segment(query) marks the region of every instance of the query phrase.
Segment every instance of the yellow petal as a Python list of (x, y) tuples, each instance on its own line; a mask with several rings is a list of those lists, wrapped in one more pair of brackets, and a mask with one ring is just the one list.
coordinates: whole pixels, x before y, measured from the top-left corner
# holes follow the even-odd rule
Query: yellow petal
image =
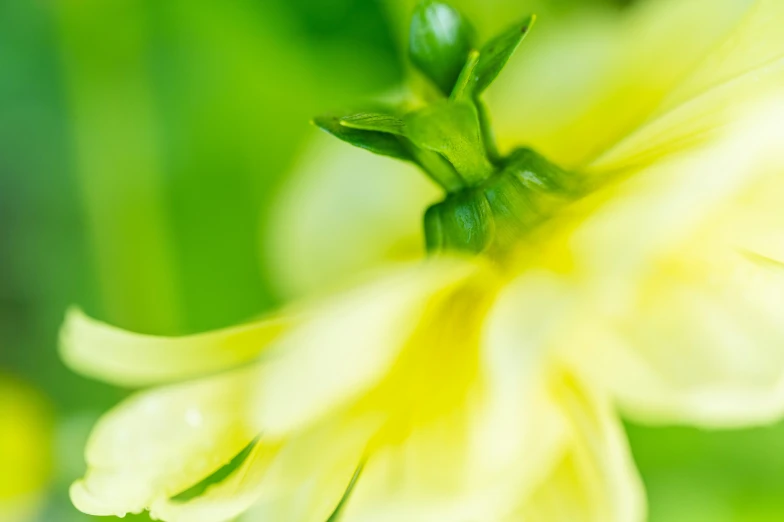
[(353, 494), (353, 488), (362, 475), (369, 440), (381, 427), (377, 418), (352, 418), (337, 416), (287, 440), (269, 468), (262, 484), (263, 491), (260, 500), (249, 514), (249, 520), (272, 520), (284, 522), (325, 522), (337, 511), (342, 508), (341, 501), (349, 502)]
[(516, 512), (505, 520), (509, 522), (641, 522), (645, 519), (645, 501), (642, 486), (631, 457), (623, 430), (606, 397), (590, 392), (566, 372), (557, 378), (553, 379), (551, 391), (569, 419), (571, 430), (571, 439), (554, 470), (539, 486), (532, 496), (525, 498)]
[(673, 90), (716, 46), (720, 45), (753, 0), (660, 0), (639, 3), (620, 14), (610, 11), (585, 14), (559, 24), (549, 24), (543, 19), (521, 49), (519, 61), (509, 66), (489, 94), (496, 130), (504, 149), (522, 145), (529, 146), (566, 168), (582, 168), (645, 122), (657, 112)]
[(290, 175), (272, 210), (264, 255), (274, 275), (273, 281), (288, 298), (320, 292), (345, 282), (361, 271), (377, 268), (391, 262), (422, 257), (424, 246), (422, 231), (422, 211), (439, 197), (436, 186), (412, 165), (375, 155), (352, 147), (332, 137), (320, 133), (310, 143), (302, 161)]
[(278, 445), (268, 445), (262, 440), (256, 444), (241, 465), (226, 478), (218, 483), (209, 486), (202, 494), (190, 499), (183, 499), (160, 497), (155, 500), (150, 507), (151, 518), (168, 522), (229, 522), (247, 511), (258, 499), (262, 492), (262, 483), (271, 462), (279, 450)]
[(175, 385), (135, 395), (105, 415), (96, 426), (87, 444), (86, 455), (88, 470), (85, 477), (71, 487), (71, 497), (75, 506), (85, 513), (101, 516), (123, 516), (128, 513), (137, 513), (151, 506), (155, 501), (172, 497), (192, 487), (226, 464), (254, 439), (256, 433), (249, 425), (249, 399), (253, 380), (257, 379), (258, 369), (251, 367), (204, 380)]
[(517, 495), (522, 494), (523, 484), (532, 485), (546, 473), (556, 453), (560, 451), (565, 431), (564, 418), (557, 405), (552, 402), (547, 389), (547, 379), (553, 368), (552, 345), (566, 316), (572, 310), (570, 290), (557, 278), (545, 272), (531, 271), (514, 281), (508, 283), (498, 297), (485, 322), (480, 362), (480, 380), (483, 384), (483, 399), (475, 427), (473, 445), (476, 457), (472, 473), (482, 475), (502, 473), (511, 465), (527, 475), (519, 479)]
[(283, 522), (324, 522), (335, 511), (357, 471), (361, 468), (368, 440), (378, 428), (378, 423), (357, 419), (353, 420), (340, 417), (329, 420), (303, 433), (270, 445), (262, 438), (241, 465), (223, 480), (208, 487), (202, 494), (190, 499), (158, 498), (151, 507), (151, 517), (169, 522), (222, 522), (232, 520), (249, 510), (248, 520), (273, 520)]
[(129, 332), (100, 322), (88, 317), (78, 309), (71, 309), (68, 313), (60, 335), (60, 354), (67, 365), (74, 370), (85, 375), (118, 385), (136, 387), (187, 379), (236, 367), (255, 358), (286, 329), (293, 320), (288, 318), (273, 318), (246, 325), (208, 333), (174, 338), (145, 335)]
[(307, 321), (283, 337), (265, 356), (263, 374), (255, 390), (256, 423), (260, 430), (272, 437), (293, 431), (327, 416), (378, 383), (390, 369), (417, 326), (424, 311), (432, 300), (473, 273), (477, 268), (472, 262), (443, 258), (400, 268), (369, 283), (345, 292), (321, 304)]
[(585, 327), (570, 344), (568, 356), (596, 382), (607, 384), (630, 415), (650, 422), (685, 422), (713, 426), (768, 422), (784, 412), (784, 359), (779, 348), (784, 342), (784, 322), (781, 315), (784, 284), (780, 262), (784, 259), (784, 223), (779, 206), (784, 190), (781, 117), (784, 113), (780, 104), (766, 104), (760, 114), (754, 114), (711, 145), (659, 162), (614, 189), (613, 197), (576, 231), (572, 239), (578, 274), (591, 297), (585, 308)]
[[(542, 348), (541, 337), (553, 324), (541, 326), (542, 319), (552, 317), (550, 305), (557, 302), (538, 290), (545, 285), (532, 280), (526, 288), (544, 311), (520, 315), (524, 311), (538, 311), (533, 307), (522, 309), (519, 302), (502, 296), (491, 309), (487, 334), (481, 335), (488, 299), (492, 302), (494, 291), (488, 288), (464, 288), (445, 299), (443, 305), (425, 320), (430, 320), (429, 332), (420, 332), (410, 348), (418, 354), (430, 352), (429, 356), (419, 356), (405, 378), (396, 382), (397, 398), (402, 401), (410, 394), (418, 400), (399, 405), (407, 411), (399, 439), (393, 437), (370, 453), (362, 474), (342, 517), (346, 521), (368, 521), (491, 520), (508, 511), (549, 472), (565, 441), (566, 427), (563, 417), (546, 392), (547, 350)], [(421, 371), (430, 378), (420, 387), (414, 373)], [(485, 298), (473, 291), (482, 290)]]
[(674, 88), (650, 117), (630, 135), (625, 138), (591, 165), (591, 170), (615, 170), (626, 167), (630, 164), (644, 162), (709, 138), (713, 132), (742, 119), (743, 113), (765, 96), (779, 92), (784, 84), (784, 37), (779, 22), (784, 16), (784, 4), (776, 0), (760, 0), (740, 2), (723, 0), (712, 4), (710, 14), (703, 12), (694, 17), (695, 26), (702, 20), (709, 20), (713, 25), (717, 7), (725, 12), (728, 7), (738, 11), (733, 29), (719, 40), (715, 48)]

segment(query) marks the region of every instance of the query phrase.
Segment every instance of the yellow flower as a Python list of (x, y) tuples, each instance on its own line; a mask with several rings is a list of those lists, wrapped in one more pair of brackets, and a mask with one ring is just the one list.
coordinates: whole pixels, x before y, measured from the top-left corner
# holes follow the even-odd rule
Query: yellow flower
[[(62, 333), (63, 356), (73, 368), (120, 385), (146, 385), (183, 380), (136, 395), (100, 420), (87, 446), (88, 474), (71, 489), (72, 500), (80, 510), (97, 515), (119, 515), (149, 509), (153, 516), (169, 521), (228, 521), (252, 506), (260, 520), (325, 521), (340, 507), (340, 521), (481, 519), (514, 521), (517, 511), (551, 520), (562, 511), (565, 520), (640, 520), (642, 510), (641, 496), (620, 429), (604, 396), (587, 390), (569, 368), (553, 358), (543, 341), (557, 325), (558, 298), (548, 302), (517, 300), (517, 291), (536, 297), (536, 281), (526, 281), (527, 288), (510, 287), (497, 296), (493, 269), (467, 260), (441, 259), (398, 269), (322, 302), (244, 327), (174, 340), (131, 334), (88, 319), (78, 311), (71, 312)], [(206, 489), (198, 484), (236, 458), (232, 472)]]
[[(258, 519), (292, 521), (458, 520), (635, 522), (644, 518), (644, 501), (610, 397), (629, 414), (647, 421), (726, 425), (771, 421), (784, 409), (781, 302), (784, 288), (784, 228), (777, 205), (784, 191), (781, 124), (784, 107), (776, 92), (784, 85), (784, 40), (779, 31), (784, 5), (774, 0), (652, 2), (613, 24), (594, 20), (567, 40), (557, 31), (532, 46), (528, 64), (544, 75), (543, 62), (566, 76), (520, 78), (495, 92), (497, 104), (507, 98), (501, 122), (520, 104), (526, 112), (516, 114), (516, 136), (554, 162), (582, 174), (593, 189), (590, 195), (563, 207), (521, 237), (512, 258), (503, 262), (441, 258), (388, 270), (367, 283), (247, 326), (175, 340), (127, 333), (71, 312), (62, 333), (62, 356), (76, 371), (125, 386), (157, 386), (124, 402), (100, 421), (87, 446), (88, 473), (70, 491), (78, 509), (101, 516), (146, 510), (166, 521), (224, 521), (252, 508)], [(320, 241), (330, 230), (315, 229), (310, 259), (335, 261), (326, 278), (400, 250), (379, 245), (410, 244), (403, 234), (386, 241), (369, 231), (376, 244), (365, 258), (342, 259), (338, 240)], [(595, 22), (611, 35), (597, 44)], [(349, 219), (376, 224), (353, 211)], [(314, 277), (300, 287), (323, 283)]]
[(42, 503), (42, 494), (49, 479), (51, 428), (49, 424), (49, 413), (42, 400), (33, 390), (15, 379), (0, 374), (0, 519), (4, 522), (25, 522), (33, 520)]
[[(784, 261), (779, 202), (784, 191), (780, 147), (783, 127), (779, 124), (784, 80), (784, 37), (777, 27), (784, 18), (784, 3), (769, 0), (663, 0), (641, 4), (620, 15), (608, 12), (548, 25), (542, 20), (528, 37), (516, 65), (508, 68), (489, 92), (494, 125), (503, 150), (526, 144), (557, 164), (579, 173), (596, 188), (590, 196), (565, 209), (524, 240), (515, 272), (544, 269), (556, 287), (569, 287), (578, 342), (561, 341), (562, 353), (594, 381), (608, 386), (629, 416), (648, 422), (697, 422), (709, 426), (766, 422), (781, 416), (784, 394), (779, 349), (782, 333), (774, 297), (780, 288), (778, 264)], [(290, 194), (284, 194), (287, 228), (277, 219), (270, 234), (279, 260), (299, 253), (333, 267), (321, 281), (311, 272), (276, 263), (285, 291), (311, 292), (355, 268), (333, 253), (318, 222), (329, 214), (329, 225), (342, 222), (352, 226), (352, 238), (368, 237), (375, 249), (363, 261), (365, 267), (388, 262), (393, 246), (421, 243), (421, 226), (412, 225), (409, 208), (400, 204), (392, 213), (382, 204), (368, 209), (366, 214), (344, 213), (340, 202), (357, 198), (340, 179), (380, 174), (388, 200), (429, 198), (429, 190), (412, 194), (405, 166), (396, 175), (374, 167), (390, 160), (372, 156), (363, 171), (330, 178), (322, 177), (315, 168), (295, 173)], [(395, 218), (406, 225), (384, 235), (371, 225)], [(321, 212), (304, 211), (295, 221), (296, 198)], [(327, 192), (333, 205), (311, 203)], [(342, 162), (326, 155), (326, 163), (334, 168)]]

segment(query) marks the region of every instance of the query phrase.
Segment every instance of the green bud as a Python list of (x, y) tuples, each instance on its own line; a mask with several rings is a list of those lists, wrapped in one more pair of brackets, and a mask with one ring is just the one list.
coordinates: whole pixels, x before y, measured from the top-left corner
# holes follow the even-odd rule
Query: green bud
[(423, 0), (418, 5), (413, 15), (410, 30), (409, 49), (410, 59), (416, 67), (438, 86), (441, 91), (447, 96), (451, 93), (473, 47), (474, 33), (470, 25), (457, 10), (445, 3), (432, 0)]

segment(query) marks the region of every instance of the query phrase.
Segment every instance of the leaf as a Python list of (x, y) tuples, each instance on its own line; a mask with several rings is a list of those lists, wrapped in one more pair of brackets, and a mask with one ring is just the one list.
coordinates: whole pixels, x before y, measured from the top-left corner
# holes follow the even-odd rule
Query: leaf
[(357, 147), (365, 149), (376, 154), (382, 155), (409, 161), (415, 161), (406, 146), (397, 136), (389, 133), (352, 128), (342, 124), (342, 116), (329, 115), (315, 118), (312, 122), (320, 128), (340, 139)]
[(479, 61), (474, 72), (474, 82), (472, 90), (474, 96), (479, 96), (496, 78), (518, 47), (536, 20), (536, 15), (529, 15), (527, 18), (492, 39), (481, 49)]
[(419, 3), (412, 17), (409, 41), (409, 56), (414, 65), (438, 86), (445, 95), (451, 93), (469, 54), (473, 46), (474, 32), (468, 21), (456, 10), (446, 3), (430, 0), (426, 0)]
[(346, 127), (359, 130), (382, 132), (398, 135), (404, 135), (405, 121), (389, 114), (364, 112), (343, 117), (340, 120), (340, 124)]

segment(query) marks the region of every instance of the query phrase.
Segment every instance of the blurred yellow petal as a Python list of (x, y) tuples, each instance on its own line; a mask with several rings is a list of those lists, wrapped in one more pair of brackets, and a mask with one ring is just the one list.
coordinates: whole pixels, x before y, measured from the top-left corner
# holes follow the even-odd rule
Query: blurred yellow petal
[(526, 47), (515, 67), (509, 67), (488, 94), (495, 125), (503, 149), (523, 145), (529, 146), (565, 168), (581, 168), (622, 139), (654, 114), (673, 91), (728, 35), (747, 11), (753, 0), (661, 0), (638, 3), (623, 12), (586, 13), (560, 24), (541, 23), (526, 42)]
[(438, 259), (397, 269), (371, 282), (338, 295), (320, 306), (309, 320), (282, 338), (268, 354), (264, 362), (264, 375), (255, 389), (256, 422), (260, 430), (273, 436), (294, 430), (328, 415), (370, 388), (390, 370), (427, 307), (434, 298), (458, 284), (476, 270), (476, 264), (455, 259)]
[(784, 323), (782, 319), (784, 224), (779, 206), (784, 192), (784, 157), (779, 150), (784, 134), (781, 125), (784, 103), (770, 103), (738, 124), (711, 144), (657, 163), (612, 190), (612, 197), (572, 235), (572, 244), (579, 274), (591, 297), (584, 313), (585, 332), (572, 344), (569, 356), (595, 380), (609, 386), (629, 414), (647, 421), (697, 423), (712, 426), (768, 422), (780, 416), (784, 408), (784, 359), (779, 348), (784, 342)]
[(552, 380), (552, 392), (567, 416), (570, 424), (571, 438), (553, 471), (538, 487), (531, 497), (524, 499), (519, 509), (504, 521), (517, 522), (641, 522), (646, 519), (645, 499), (641, 481), (635, 469), (622, 427), (614, 413), (607, 398), (589, 392), (567, 373)]
[[(494, 292), (487, 287), (488, 281), (477, 281), (449, 294), (423, 318), (422, 327), (410, 340), (411, 359), (401, 366), (399, 375), (392, 375), (381, 387), (390, 386), (387, 413), (400, 407), (400, 412), (390, 417), (381, 439), (377, 440), (342, 518), (347, 521), (490, 519), (511, 509), (517, 499), (538, 482), (552, 464), (565, 439), (565, 427), (562, 416), (545, 391), (543, 375), (548, 362), (538, 344), (527, 345), (509, 331), (526, 333), (526, 339), (536, 340), (540, 315), (518, 316), (519, 303), (506, 300), (494, 305)], [(489, 307), (491, 316), (488, 335), (481, 335)]]
[(550, 468), (566, 441), (566, 424), (564, 416), (548, 391), (548, 377), (554, 367), (550, 347), (563, 321), (563, 317), (571, 310), (570, 297), (565, 286), (555, 278), (540, 272), (531, 272), (504, 287), (490, 311), (482, 328), (483, 342), (480, 361), (480, 379), (483, 391), (474, 431), (473, 450), (476, 455), (473, 474), (492, 475), (508, 472), (510, 464), (519, 475), (516, 481), (519, 495), (539, 481)]
[[(784, 84), (784, 35), (780, 29), (780, 21), (784, 15), (784, 4), (776, 0), (755, 0), (737, 15), (737, 22), (730, 33), (722, 37), (718, 45), (668, 95), (651, 117), (591, 165), (591, 170), (616, 170), (631, 163), (647, 161), (673, 150), (679, 150), (710, 137), (717, 130), (725, 132), (724, 126), (743, 120), (744, 111), (751, 110), (763, 97), (779, 92)], [(744, 2), (729, 2), (723, 0), (711, 9), (741, 6)]]
[(232, 368), (254, 359), (284, 331), (294, 320), (286, 317), (266, 319), (255, 323), (202, 334), (180, 337), (160, 337), (129, 332), (106, 324), (88, 317), (79, 309), (71, 309), (68, 313), (60, 335), (60, 355), (70, 368), (84, 375), (122, 386), (138, 387), (187, 379)]
[(421, 210), (438, 199), (439, 195), (435, 185), (419, 173), (415, 167), (406, 163), (376, 156), (363, 150), (355, 149), (319, 132), (308, 146), (300, 163), (287, 179), (287, 183), (271, 210), (268, 238), (263, 254), (275, 276), (274, 283), (286, 297), (297, 297), (324, 290), (344, 282), (357, 273), (391, 262), (421, 257), (424, 250)]
[(271, 461), (279, 450), (277, 445), (268, 445), (262, 441), (256, 443), (246, 459), (225, 479), (209, 486), (203, 493), (192, 498), (185, 499), (161, 497), (156, 499), (150, 507), (150, 514), (153, 519), (171, 522), (220, 522), (233, 520), (244, 512), (257, 501), (261, 491), (260, 487)]
[(71, 487), (71, 498), (77, 508), (86, 513), (99, 516), (123, 516), (128, 513), (139, 513), (160, 499), (171, 498), (195, 485), (226, 464), (253, 440), (257, 433), (249, 424), (249, 399), (254, 380), (259, 373), (254, 366), (208, 379), (165, 387), (133, 396), (102, 417), (91, 435), (86, 448), (87, 475)]
[(353, 487), (362, 476), (369, 441), (380, 428), (379, 420), (372, 418), (352, 418), (337, 416), (304, 432), (287, 439), (269, 468), (261, 486), (263, 490), (256, 506), (248, 515), (248, 520), (273, 520), (285, 522), (324, 522), (353, 497)]
[(355, 476), (361, 469), (368, 440), (378, 428), (378, 422), (337, 418), (280, 442), (269, 444), (262, 438), (242, 463), (227, 477), (193, 498), (179, 499), (160, 498), (153, 503), (150, 510), (152, 518), (173, 522), (219, 522), (232, 520), (252, 507), (251, 519), (274, 520), (284, 522), (324, 522), (334, 512)]

